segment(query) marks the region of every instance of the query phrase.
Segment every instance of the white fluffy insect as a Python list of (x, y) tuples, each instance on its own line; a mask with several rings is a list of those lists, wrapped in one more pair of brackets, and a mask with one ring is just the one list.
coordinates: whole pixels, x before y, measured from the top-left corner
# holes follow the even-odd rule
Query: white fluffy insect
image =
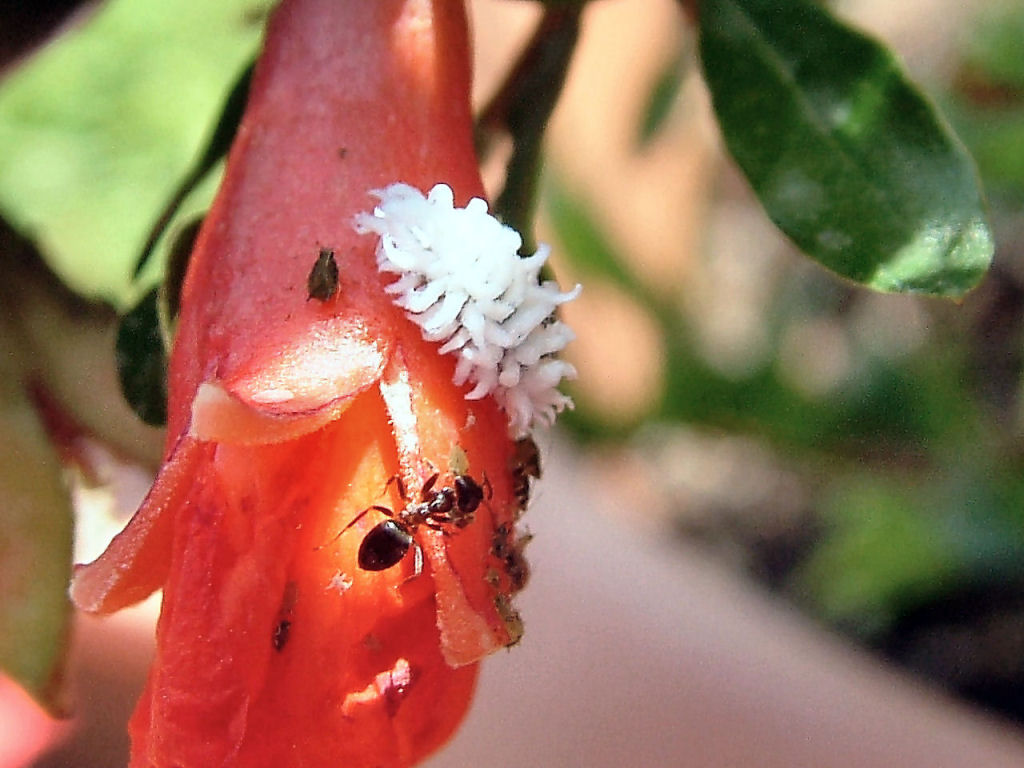
[(354, 223), (358, 232), (378, 234), (377, 257), (379, 270), (399, 276), (386, 289), (411, 320), (420, 326), (424, 339), (441, 344), (439, 352), (457, 354), (454, 384), (473, 384), (465, 398), (478, 399), (492, 393), (509, 417), (510, 433), (519, 437), (538, 424), (551, 424), (559, 411), (572, 407), (572, 400), (557, 389), (562, 380), (575, 378), (575, 368), (556, 356), (576, 335), (555, 316), (557, 306), (578, 296), (580, 286), (563, 293), (554, 281), (539, 282), (539, 273), (549, 254), (549, 248), (542, 244), (532, 256), (520, 257), (521, 235), (489, 214), (486, 201), (474, 197), (465, 208), (455, 208), (452, 189), (444, 184), (435, 185), (427, 195), (407, 184), (397, 183), (371, 193), (381, 201), (371, 213), (359, 213)]

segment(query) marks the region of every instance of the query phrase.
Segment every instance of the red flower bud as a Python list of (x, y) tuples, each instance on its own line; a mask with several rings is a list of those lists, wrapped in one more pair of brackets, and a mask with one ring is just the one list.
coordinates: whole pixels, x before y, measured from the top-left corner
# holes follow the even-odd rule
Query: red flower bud
[(377, 203), (370, 193), (399, 181), (424, 191), (443, 181), (462, 204), (483, 192), (471, 138), (469, 49), (462, 0), (284, 0), (273, 16), (221, 189), (200, 233), (185, 281), (170, 374), (169, 431), (165, 462), (142, 508), (98, 560), (76, 570), (72, 597), (86, 611), (108, 613), (164, 588), (155, 662), (131, 725), (134, 766), (399, 766), (413, 764), (448, 738), (468, 707), (478, 658), (516, 641), (522, 628), (509, 600), (527, 573), (513, 530), (537, 457), (509, 439), (509, 419), (492, 395), (467, 401), (471, 384), (454, 385), (456, 359), (428, 341), (384, 290), (395, 277), (378, 272), (375, 238), (357, 232), (353, 221)]

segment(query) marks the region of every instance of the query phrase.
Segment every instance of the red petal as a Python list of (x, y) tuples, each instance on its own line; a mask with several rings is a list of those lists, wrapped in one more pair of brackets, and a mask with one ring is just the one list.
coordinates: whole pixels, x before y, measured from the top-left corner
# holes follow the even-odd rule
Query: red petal
[[(214, 377), (244, 402), (256, 403), (262, 393), (294, 393), (292, 413), (315, 409), (347, 395), (365, 383), (354, 367), (379, 374), (397, 323), (405, 322), (382, 290), (383, 278), (377, 273), (373, 239), (354, 233), (354, 214), (373, 208), (371, 190), (399, 180), (424, 188), (445, 180), (463, 198), (483, 194), (471, 134), (467, 35), (461, 2), (292, 0), (277, 9), (254, 79), (245, 117), (231, 152), (225, 180), (198, 240), (183, 291), (180, 327), (172, 364), (171, 434), (183, 432), (198, 384)], [(338, 295), (324, 303), (308, 299), (305, 282), (322, 246), (334, 249), (339, 269)]]
[[(490, 399), (469, 405), (451, 384), (452, 366), (391, 303), (376, 267), (373, 238), (356, 235), (351, 219), (374, 204), (369, 191), (399, 180), (426, 189), (443, 180), (462, 201), (483, 193), (472, 145), (467, 32), (461, 0), (284, 0), (274, 14), (240, 131), (229, 158), (224, 184), (200, 234), (183, 289), (182, 312), (172, 360), (169, 438), (175, 445), (145, 505), (106, 553), (76, 576), (75, 599), (91, 610), (112, 610), (166, 582), (154, 668), (131, 725), (135, 766), (404, 766), (415, 762), (446, 739), (464, 714), (477, 671), (470, 661), (508, 641), (509, 633), (496, 609), (491, 544), (497, 524), (510, 520), (509, 444), (504, 418)], [(392, 360), (402, 357), (413, 383), (409, 401), (422, 448), (416, 462), (445, 471), (453, 446), (462, 444), (477, 478), (486, 474), (494, 492), (471, 526), (428, 548), (427, 571), (412, 579), (410, 560), (383, 572), (362, 571), (356, 561), (359, 541), (380, 519), (376, 511), (339, 534), (361, 511), (381, 502), (408, 432), (392, 421), (374, 384)], [(334, 249), (340, 273), (338, 293), (325, 302), (307, 298), (306, 280), (322, 246)], [(401, 502), (392, 486), (389, 504)]]
[(100, 557), (91, 564), (76, 566), (71, 587), (71, 597), (80, 609), (93, 613), (110, 613), (139, 601), (161, 587), (167, 575), (171, 553), (171, 537), (175, 512), (182, 506), (191, 481), (201, 464), (211, 456), (213, 447), (185, 437), (180, 440), (167, 458), (146, 498), (125, 529), (118, 534)]
[(396, 766), (412, 764), (447, 738), (464, 713), (475, 678), (475, 668), (450, 669), (441, 656), (430, 577), (409, 578), (411, 562), (378, 574), (359, 570), (355, 555), (363, 533), (378, 521), (369, 518), (339, 536), (346, 522), (379, 497), (396, 458), (381, 399), (371, 391), (354, 402), (342, 419), (317, 433), (280, 445), (242, 447), (220, 446), (192, 481), (187, 501), (191, 513), (179, 523), (160, 622), (158, 650), (149, 684), (133, 720), (133, 766), (217, 765)]

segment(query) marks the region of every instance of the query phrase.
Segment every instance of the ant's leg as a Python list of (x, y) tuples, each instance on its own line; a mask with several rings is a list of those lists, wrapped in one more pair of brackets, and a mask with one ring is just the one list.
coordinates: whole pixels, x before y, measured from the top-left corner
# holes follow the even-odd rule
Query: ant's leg
[(385, 485), (385, 492), (392, 483), (394, 483), (402, 500), (408, 503), (409, 501), (406, 487), (399, 474), (396, 473), (390, 477)]
[(414, 550), (414, 572), (403, 581), (403, 584), (421, 575), (423, 570), (424, 560), (424, 556), (421, 548), (418, 543), (413, 542), (412, 546)]
[(390, 517), (394, 517), (393, 511), (389, 508), (378, 505), (373, 505), (363, 510), (329, 541), (316, 547), (314, 551), (318, 551), (338, 540), (341, 536), (345, 532), (363, 518), (366, 514), (372, 510), (378, 511)]
[(421, 501), (426, 501), (427, 497), (431, 490), (433, 488), (439, 477), (439, 473), (435, 472), (432, 476), (427, 479), (424, 483), (421, 490)]
[(414, 572), (413, 577), (417, 577), (422, 574), (424, 561), (424, 557), (422, 549), (418, 543), (414, 542), (413, 544), (414, 548)]
[(361, 512), (342, 529), (341, 533), (343, 533), (353, 526), (369, 512), (372, 510), (378, 511), (390, 517), (394, 517), (394, 512), (389, 508), (378, 505), (372, 505)]

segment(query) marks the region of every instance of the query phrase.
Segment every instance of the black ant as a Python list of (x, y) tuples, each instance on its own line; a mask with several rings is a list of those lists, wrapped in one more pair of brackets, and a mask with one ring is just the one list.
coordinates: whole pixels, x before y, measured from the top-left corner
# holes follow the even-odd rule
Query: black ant
[(369, 571), (385, 570), (399, 563), (414, 544), (413, 535), (420, 525), (447, 533), (446, 526), (463, 529), (472, 521), (474, 513), (485, 496), (484, 487), (490, 488), (485, 476), (483, 487), (467, 474), (455, 474), (453, 485), (435, 488), (439, 476), (436, 472), (423, 485), (420, 492), (420, 502), (411, 502), (401, 478), (395, 475), (386, 484), (395, 483), (406, 506), (396, 514), (392, 509), (381, 505), (372, 505), (358, 514), (341, 532), (342, 534), (373, 509), (389, 517), (375, 526), (365, 535), (358, 550), (357, 561), (360, 568)]

